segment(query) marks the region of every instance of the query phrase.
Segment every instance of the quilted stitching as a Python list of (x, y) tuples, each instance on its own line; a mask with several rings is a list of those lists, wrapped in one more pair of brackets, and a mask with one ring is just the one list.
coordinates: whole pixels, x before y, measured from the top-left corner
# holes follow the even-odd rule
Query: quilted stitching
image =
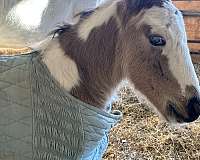
[(121, 117), (119, 113), (115, 115), (104, 112), (95, 107), (91, 106), (80, 101), (65, 92), (53, 78), (46, 67), (42, 62), (40, 56), (32, 56), (36, 54), (31, 54), (31, 55), (16, 57), (0, 57), (0, 160), (81, 160), (100, 160), (107, 146), (108, 138), (108, 133), (110, 129)]
[(29, 76), (30, 58), (25, 56), (23, 58), (17, 57), (0, 57), (0, 160), (10, 159), (21, 160), (31, 160), (32, 158), (32, 142), (32, 111), (30, 103), (30, 85)]

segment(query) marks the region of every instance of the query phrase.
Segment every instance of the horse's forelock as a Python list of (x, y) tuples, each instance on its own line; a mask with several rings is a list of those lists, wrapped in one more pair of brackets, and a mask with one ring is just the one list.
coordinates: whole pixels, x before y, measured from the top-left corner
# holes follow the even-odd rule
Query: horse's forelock
[(127, 8), (130, 14), (131, 13), (137, 13), (141, 11), (142, 9), (146, 9), (150, 8), (154, 6), (162, 7), (164, 4), (165, 3), (171, 1), (169, 0), (126, 0)]

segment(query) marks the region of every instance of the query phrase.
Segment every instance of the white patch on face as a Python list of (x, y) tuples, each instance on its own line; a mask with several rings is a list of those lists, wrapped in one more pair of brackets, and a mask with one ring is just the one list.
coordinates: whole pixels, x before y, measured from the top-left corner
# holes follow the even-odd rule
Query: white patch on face
[(79, 85), (79, 80), (80, 80), (78, 71), (77, 66), (73, 60), (72, 60), (66, 55), (65, 54), (57, 40), (53, 40), (49, 45), (45, 51), (44, 49), (43, 56), (43, 61), (47, 66), (47, 67), (54, 78), (58, 81), (60, 85), (66, 89), (68, 91), (69, 91), (74, 87), (78, 85)]
[[(159, 7), (153, 7), (150, 9), (146, 10), (144, 17), (141, 21), (141, 23), (149, 24), (152, 28), (152, 33), (161, 35), (165, 37), (167, 42), (166, 44), (167, 45), (163, 47), (163, 51), (162, 54), (166, 56), (168, 59), (169, 68), (174, 77), (176, 78), (181, 87), (181, 89), (184, 96), (185, 94), (185, 90), (187, 85), (191, 85), (194, 86), (198, 91), (199, 89), (199, 83), (191, 59), (188, 47), (186, 34), (184, 22), (183, 18), (181, 14), (173, 4), (169, 2), (164, 5), (166, 6), (161, 8)], [(177, 15), (175, 12), (178, 11)]]
[[(81, 39), (86, 41), (89, 35), (92, 30), (93, 29), (100, 26), (109, 21), (111, 17), (115, 17), (117, 14), (116, 15), (117, 9), (117, 0), (113, 2), (111, 1), (109, 1), (103, 5), (103, 6), (98, 9), (87, 19), (85, 19), (83, 23), (79, 26), (78, 30), (78, 34)], [(109, 4), (110, 3), (112, 4)]]

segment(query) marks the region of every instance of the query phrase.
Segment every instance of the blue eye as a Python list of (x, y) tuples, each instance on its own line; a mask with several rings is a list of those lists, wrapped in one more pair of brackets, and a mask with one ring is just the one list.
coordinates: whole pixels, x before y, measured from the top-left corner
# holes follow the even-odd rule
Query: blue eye
[(166, 41), (164, 37), (157, 35), (151, 35), (149, 38), (150, 43), (154, 46), (165, 46), (166, 45)]

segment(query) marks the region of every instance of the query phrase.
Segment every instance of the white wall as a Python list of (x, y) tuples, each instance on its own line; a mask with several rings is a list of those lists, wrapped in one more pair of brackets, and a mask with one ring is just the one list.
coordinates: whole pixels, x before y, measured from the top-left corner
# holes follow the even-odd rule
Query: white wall
[[(7, 17), (8, 20), (16, 25), (16, 24), (21, 28), (23, 28), (27, 30), (35, 30), (39, 29), (42, 32), (48, 32), (58, 24), (64, 22), (74, 23), (73, 19), (74, 15), (84, 10), (86, 10), (90, 8), (94, 8), (103, 1), (101, 0), (22, 0), (18, 3), (16, 2), (20, 0), (1, 0), (0, 5), (1, 6), (0, 11), (0, 15), (4, 15), (5, 18), (5, 12), (6, 14), (9, 10)], [(4, 9), (1, 8), (3, 7)]]
[[(3, 22), (9, 24), (9, 28), (12, 28), (12, 30), (15, 30), (16, 34), (21, 36), (28, 42), (33, 43), (36, 41), (41, 40), (51, 31), (59, 24), (61, 24), (64, 22), (75, 23), (73, 16), (80, 12), (89, 9), (94, 8), (105, 0), (0, 0), (0, 24), (1, 26), (1, 20), (4, 19)], [(12, 38), (13, 31), (11, 32), (8, 38)], [(1, 29), (0, 25), (0, 32), (2, 32)], [(6, 17), (7, 21), (4, 21)], [(8, 32), (8, 27), (7, 30)]]

